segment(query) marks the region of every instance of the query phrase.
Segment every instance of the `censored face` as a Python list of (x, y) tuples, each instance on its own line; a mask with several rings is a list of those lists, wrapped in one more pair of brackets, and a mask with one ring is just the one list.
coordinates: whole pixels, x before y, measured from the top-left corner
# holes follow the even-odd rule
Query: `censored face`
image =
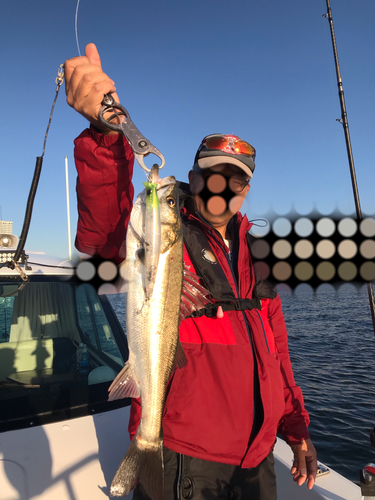
[(250, 188), (250, 179), (243, 170), (230, 164), (224, 163), (211, 168), (198, 171), (194, 170), (189, 172), (190, 187), (195, 199), (198, 209), (207, 221), (214, 225), (222, 223), (229, 220), (235, 213), (239, 211), (246, 196)]

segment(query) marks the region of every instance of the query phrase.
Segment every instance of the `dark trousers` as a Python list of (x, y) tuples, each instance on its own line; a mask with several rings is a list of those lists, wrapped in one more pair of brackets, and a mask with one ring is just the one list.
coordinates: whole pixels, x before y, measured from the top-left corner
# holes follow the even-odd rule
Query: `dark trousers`
[[(274, 459), (272, 451), (256, 468), (244, 469), (238, 466), (203, 460), (176, 453), (164, 447), (164, 487), (163, 500), (183, 500), (187, 499), (200, 500), (224, 499), (229, 500), (276, 500), (277, 496), (276, 489), (276, 478), (274, 470)], [(138, 484), (134, 492), (133, 500), (150, 500), (142, 485)]]

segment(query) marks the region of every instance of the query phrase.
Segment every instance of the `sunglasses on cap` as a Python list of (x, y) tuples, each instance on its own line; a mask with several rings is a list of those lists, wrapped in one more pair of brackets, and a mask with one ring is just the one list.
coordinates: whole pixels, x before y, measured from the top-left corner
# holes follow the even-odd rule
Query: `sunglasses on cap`
[(199, 149), (199, 151), (205, 148), (209, 150), (216, 150), (224, 152), (224, 153), (237, 155), (240, 154), (250, 156), (255, 160), (256, 153), (255, 148), (245, 141), (236, 136), (232, 135), (213, 134), (204, 138)]

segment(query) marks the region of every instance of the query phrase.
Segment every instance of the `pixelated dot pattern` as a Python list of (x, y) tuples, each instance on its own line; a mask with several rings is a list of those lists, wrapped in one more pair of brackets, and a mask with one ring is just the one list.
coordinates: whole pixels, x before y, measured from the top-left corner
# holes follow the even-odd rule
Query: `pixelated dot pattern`
[(256, 236), (252, 244), (252, 256), (257, 274), (264, 279), (270, 279), (278, 283), (284, 283), (293, 288), (302, 283), (307, 283), (315, 287), (322, 283), (342, 281), (370, 282), (375, 280), (375, 220), (368, 217), (359, 222), (347, 216), (339, 220), (328, 217), (322, 217), (315, 219), (300, 217), (293, 221), (285, 217), (278, 217), (270, 224), (271, 230), (261, 235)]
[[(255, 271), (258, 277), (295, 288), (302, 283), (317, 287), (323, 283), (348, 282), (368, 282), (375, 281), (375, 219), (368, 217), (358, 222), (349, 216), (338, 220), (328, 217), (316, 219), (300, 217), (293, 221), (285, 217), (279, 217), (269, 224), (270, 229), (263, 232), (262, 236), (254, 234), (251, 250)], [(80, 281), (92, 284), (101, 293), (117, 293), (119, 284), (125, 277), (120, 275), (123, 268), (108, 260), (97, 258), (92, 258), (81, 262), (76, 266), (76, 276)]]

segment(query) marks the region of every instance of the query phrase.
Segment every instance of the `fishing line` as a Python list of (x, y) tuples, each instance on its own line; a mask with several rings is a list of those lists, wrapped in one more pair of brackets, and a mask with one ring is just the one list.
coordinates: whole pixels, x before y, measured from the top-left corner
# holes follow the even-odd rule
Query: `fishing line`
[(62, 269), (75, 270), (76, 268), (77, 267), (66, 266), (54, 265), (50, 265), (42, 263), (32, 262), (28, 261), (28, 264), (32, 265), (36, 265), (42, 267), (55, 268)]
[(76, 10), (75, 15), (75, 34), (77, 47), (79, 55), (80, 56), (81, 56), (80, 47), (79, 48), (78, 31), (77, 25), (78, 19), (78, 12), (80, 1), (81, 0), (77, 0)]
[(34, 200), (40, 176), (47, 138), (51, 122), (54, 109), (60, 88), (63, 82), (64, 74), (64, 66), (62, 63), (58, 70), (58, 75), (55, 81), (57, 85), (55, 96), (50, 114), (46, 132), (44, 139), (42, 155), (36, 159), (36, 164), (32, 184), (30, 189), (22, 231), (19, 239), (19, 243), (12, 261), (8, 263), (8, 267), (14, 269), (15, 264), (17, 263), (24, 248), (30, 224)]

